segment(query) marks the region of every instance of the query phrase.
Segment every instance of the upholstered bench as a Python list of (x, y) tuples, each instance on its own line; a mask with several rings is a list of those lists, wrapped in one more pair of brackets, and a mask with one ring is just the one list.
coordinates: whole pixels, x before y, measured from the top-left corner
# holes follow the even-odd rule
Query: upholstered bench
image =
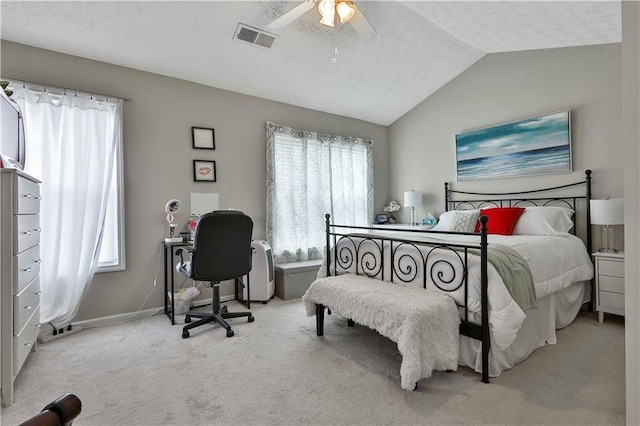
[(324, 332), (324, 309), (327, 307), (350, 320), (348, 325), (353, 325), (353, 321), (375, 330), (382, 335), (397, 343), (399, 351), (403, 358), (400, 370), (402, 389), (414, 390), (419, 379), (430, 377), (433, 370), (456, 370), (458, 365), (460, 320), (457, 307), (453, 299), (443, 293), (351, 274), (316, 279), (302, 297), (308, 316), (316, 315), (317, 336), (322, 336)]
[(322, 262), (321, 258), (320, 260), (316, 260), (279, 264), (275, 265), (275, 296), (283, 300), (288, 300), (302, 297), (311, 284), (316, 278)]

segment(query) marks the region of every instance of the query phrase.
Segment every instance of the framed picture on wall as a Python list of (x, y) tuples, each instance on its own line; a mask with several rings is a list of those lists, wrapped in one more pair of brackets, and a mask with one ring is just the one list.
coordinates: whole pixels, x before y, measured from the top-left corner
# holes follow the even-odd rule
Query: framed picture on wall
[(215, 161), (205, 160), (193, 160), (194, 176), (194, 181), (199, 182), (199, 181), (206, 182), (216, 182), (216, 166)]
[(215, 133), (213, 128), (191, 127), (192, 131), (192, 141), (194, 149), (206, 149), (215, 150)]
[(570, 109), (523, 119), (504, 124), (456, 134), (457, 181), (467, 180), (503, 178), (567, 172), (572, 172)]

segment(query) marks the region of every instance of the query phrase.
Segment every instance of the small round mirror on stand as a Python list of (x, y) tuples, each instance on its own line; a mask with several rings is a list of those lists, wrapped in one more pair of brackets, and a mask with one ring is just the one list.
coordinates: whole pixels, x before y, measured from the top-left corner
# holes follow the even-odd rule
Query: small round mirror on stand
[(181, 207), (181, 203), (178, 199), (173, 199), (168, 201), (165, 207), (166, 214), (167, 213), (174, 214), (178, 212), (179, 211)]
[(166, 203), (165, 208), (166, 216), (166, 220), (169, 224), (169, 236), (165, 238), (165, 243), (182, 242), (182, 237), (177, 237), (174, 235), (175, 233), (176, 224), (173, 223), (174, 219), (174, 214), (178, 212), (181, 208), (181, 202), (176, 199), (171, 199)]

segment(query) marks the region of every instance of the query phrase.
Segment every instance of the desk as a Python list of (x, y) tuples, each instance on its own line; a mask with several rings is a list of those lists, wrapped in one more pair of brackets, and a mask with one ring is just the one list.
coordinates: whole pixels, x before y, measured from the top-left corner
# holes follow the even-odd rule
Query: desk
[[(171, 324), (175, 325), (175, 305), (173, 296), (175, 291), (175, 267), (174, 258), (176, 250), (181, 247), (189, 247), (193, 245), (193, 242), (163, 242), (164, 246), (164, 314), (171, 320)], [(250, 300), (244, 300), (243, 297), (240, 285), (240, 280), (236, 278), (234, 281), (235, 289), (235, 299), (250, 309)], [(250, 295), (250, 290), (248, 288), (247, 295)], [(249, 288), (249, 284), (247, 281), (247, 285)]]

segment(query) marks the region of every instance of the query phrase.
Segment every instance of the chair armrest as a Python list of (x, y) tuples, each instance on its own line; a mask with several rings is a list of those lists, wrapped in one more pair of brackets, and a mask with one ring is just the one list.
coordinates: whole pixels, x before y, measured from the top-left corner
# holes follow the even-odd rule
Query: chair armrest
[(186, 247), (181, 247), (176, 250), (175, 254), (177, 255), (179, 254), (182, 258), (182, 253), (185, 252), (192, 254), (194, 251), (193, 246), (184, 246)]
[(180, 260), (179, 269), (184, 273), (189, 276), (190, 274), (191, 273), (187, 273), (187, 269), (183, 266), (185, 266), (185, 261), (182, 254), (187, 253), (191, 255), (195, 252), (194, 251), (193, 246), (184, 246), (186, 247), (181, 247), (176, 250), (175, 254), (180, 256)]

